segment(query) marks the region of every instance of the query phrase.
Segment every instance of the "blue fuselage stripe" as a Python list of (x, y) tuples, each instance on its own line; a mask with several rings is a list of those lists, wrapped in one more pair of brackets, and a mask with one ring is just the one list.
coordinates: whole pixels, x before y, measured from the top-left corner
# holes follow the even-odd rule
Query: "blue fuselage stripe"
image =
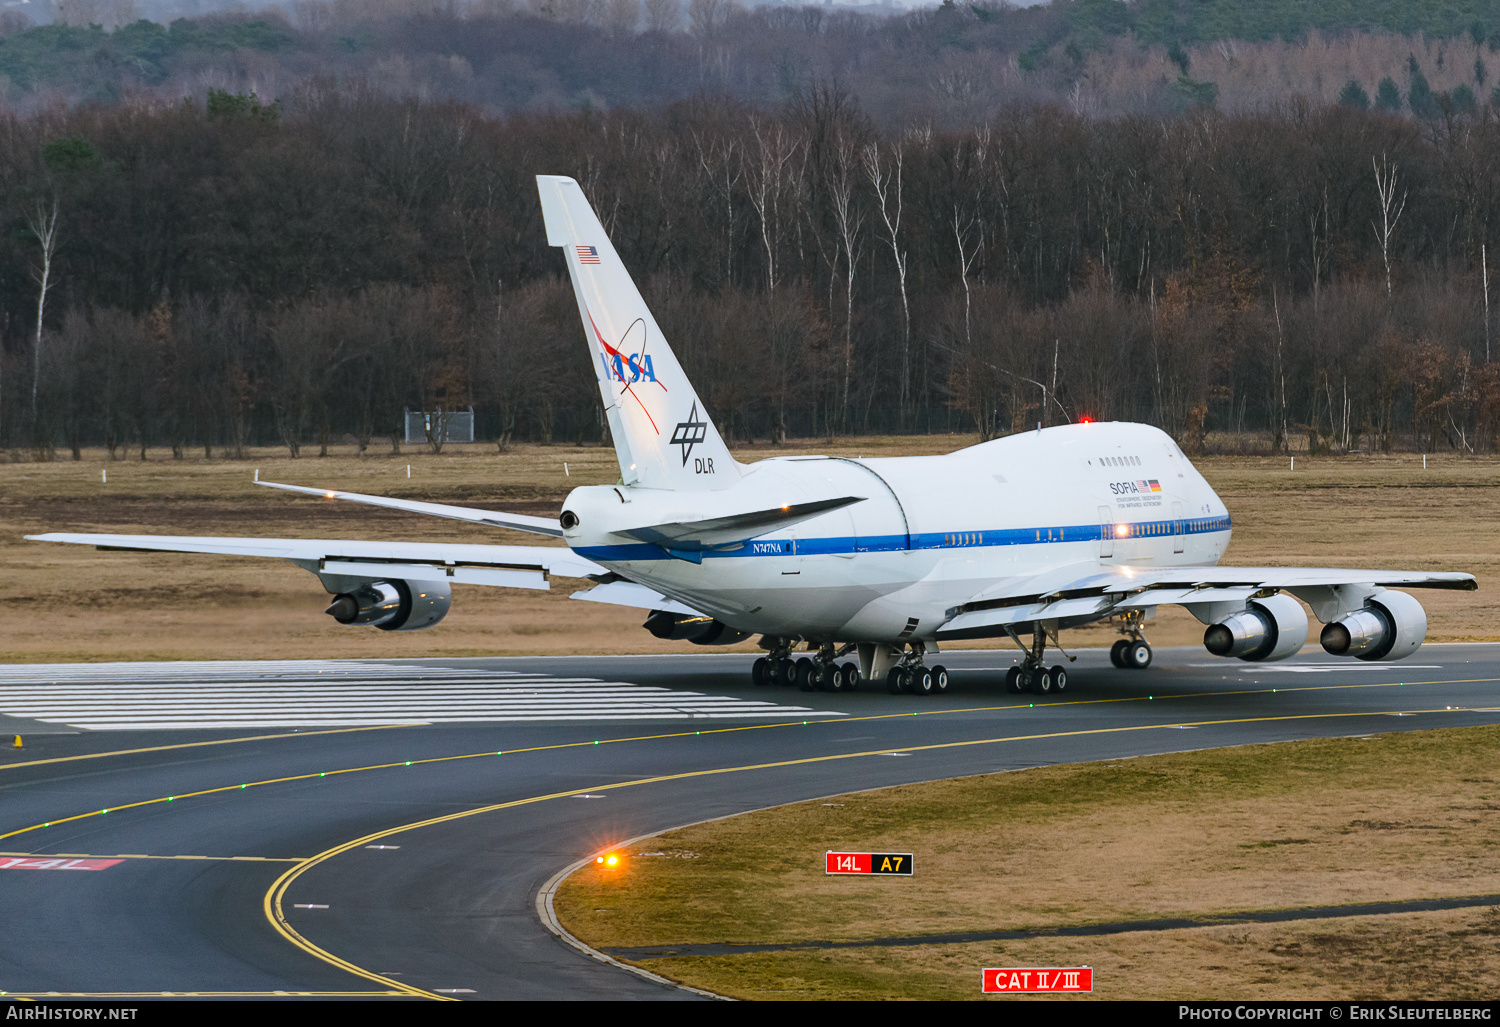
[[(1147, 538), (1211, 534), (1230, 530), (1233, 524), (1228, 516), (1103, 524), (1099, 523), (1028, 528), (843, 537), (756, 540), (728, 550), (710, 550), (700, 553), (703, 559), (776, 557), (889, 552), (1103, 541), (1112, 529), (1115, 542), (1126, 542)], [(621, 561), (671, 559), (672, 555), (655, 543), (634, 543), (621, 545), (577, 547), (574, 551), (590, 560)]]

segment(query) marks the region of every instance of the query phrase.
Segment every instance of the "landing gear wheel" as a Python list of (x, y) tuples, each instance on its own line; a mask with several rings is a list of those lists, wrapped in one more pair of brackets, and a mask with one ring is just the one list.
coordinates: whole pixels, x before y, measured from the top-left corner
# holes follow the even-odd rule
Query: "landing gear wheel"
[(1056, 665), (1051, 670), (1052, 685), (1054, 692), (1061, 693), (1066, 690), (1068, 683), (1068, 673), (1066, 668), (1062, 665)]
[(1143, 640), (1130, 644), (1125, 654), (1127, 666), (1133, 669), (1145, 669), (1151, 665), (1153, 653), (1150, 645)]
[(949, 691), (950, 682), (947, 669), (942, 665), (937, 665), (931, 669), (933, 685), (933, 689), (936, 694), (945, 694)]
[(840, 686), (840, 678), (838, 668), (831, 664), (817, 664), (814, 669), (812, 675), (818, 690), (828, 692), (838, 691)]
[(759, 657), (752, 663), (751, 676), (754, 686), (765, 686), (771, 683), (770, 662), (766, 657)]
[(795, 680), (800, 690), (806, 692), (814, 691), (817, 686), (813, 676), (816, 666), (810, 658), (802, 657), (795, 662)]
[(908, 672), (904, 668), (894, 667), (889, 672), (886, 680), (888, 692), (892, 694), (900, 694), (904, 691)]
[(853, 664), (844, 664), (839, 669), (839, 690), (844, 691), (853, 691), (857, 688), (859, 681), (859, 671), (857, 666)]
[(933, 675), (930, 669), (921, 666), (907, 670), (905, 684), (907, 692), (917, 695), (932, 695), (934, 688)]
[(1119, 639), (1112, 646), (1110, 650), (1110, 655), (1111, 663), (1116, 667), (1122, 669), (1128, 668), (1128, 664), (1126, 661), (1126, 651), (1131, 644), (1129, 640), (1123, 639)]
[(1043, 696), (1051, 694), (1053, 687), (1052, 671), (1044, 667), (1038, 667), (1030, 674), (1030, 686), (1033, 693), (1039, 696)]
[(1005, 682), (1006, 692), (1013, 694), (1020, 694), (1026, 690), (1026, 685), (1025, 680), (1020, 668), (1013, 666), (1007, 671)]

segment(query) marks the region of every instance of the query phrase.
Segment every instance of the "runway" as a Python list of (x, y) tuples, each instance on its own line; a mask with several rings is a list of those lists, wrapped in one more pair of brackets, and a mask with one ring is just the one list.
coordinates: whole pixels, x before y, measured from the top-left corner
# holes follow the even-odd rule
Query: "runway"
[(583, 956), (548, 932), (536, 913), (537, 892), (563, 868), (611, 843), (707, 818), (864, 788), (1042, 765), (1257, 742), (1500, 723), (1500, 646), (1428, 646), (1402, 664), (1363, 664), (1310, 653), (1269, 667), (1212, 659), (1200, 649), (1161, 650), (1147, 672), (1114, 670), (1100, 650), (1081, 653), (1063, 697), (1007, 696), (998, 682), (1013, 658), (1006, 652), (944, 653), (955, 684), (945, 697), (888, 696), (882, 688), (830, 694), (751, 686), (746, 655), (0, 667), (0, 731), (25, 743), (0, 755), (1, 990), (10, 995), (295, 995), (498, 999), (699, 997)]

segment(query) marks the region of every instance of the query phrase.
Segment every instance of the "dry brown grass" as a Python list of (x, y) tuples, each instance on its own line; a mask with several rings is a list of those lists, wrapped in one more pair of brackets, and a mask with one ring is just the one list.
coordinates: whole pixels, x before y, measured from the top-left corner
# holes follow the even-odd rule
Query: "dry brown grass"
[[(675, 831), (632, 846), (632, 854), (621, 871), (581, 870), (560, 888), (556, 906), (567, 928), (597, 947), (831, 941), (1117, 922), (1154, 917), (1210, 917), (1239, 911), (1499, 893), (1500, 728), (1474, 728), (1257, 746), (1048, 768), (893, 788), (786, 806)], [(860, 948), (652, 960), (642, 964), (681, 981), (740, 997), (967, 997), (976, 994), (981, 966), (1094, 965), (1097, 998), (1475, 998), (1493, 994), (1500, 981), (1500, 913), (1493, 908), (1107, 936), (888, 949)], [(823, 850), (914, 852), (916, 875), (910, 878), (835, 878), (823, 874)]]
[[(449, 618), (432, 631), (390, 633), (341, 627), (320, 613), (327, 600), (311, 576), (281, 561), (113, 552), (22, 542), (20, 535), (51, 530), (497, 542), (533, 545), (547, 541), (534, 536), (280, 493), (251, 484), (256, 466), (266, 479), (544, 514), (555, 513), (571, 486), (616, 480), (612, 448), (524, 445), (502, 455), (489, 446), (452, 447), (443, 454), (289, 460), (284, 450), (263, 450), (245, 462), (155, 459), (107, 462), (101, 451), (76, 462), (0, 464), (0, 610), (6, 625), (0, 661), (327, 657), (401, 657), (496, 654), (681, 651), (685, 646), (658, 641), (639, 628), (645, 611), (568, 602), (571, 583), (561, 579), (550, 593), (458, 586)], [(1227, 502), (1237, 524), (1228, 562), (1244, 564), (1381, 565), (1471, 571), (1488, 580), (1500, 555), (1500, 461), (1433, 457), (1425, 474), (1418, 456), (1399, 457), (1299, 459), (1295, 474), (1279, 458), (1207, 457), (1198, 464)], [(1500, 609), (1490, 593), (1424, 592), (1434, 640), (1500, 638)], [(948, 452), (974, 441), (966, 435), (795, 442), (739, 452), (746, 461), (786, 452), (827, 452), (858, 456)], [(1150, 634), (1157, 645), (1199, 642), (1202, 626), (1181, 611), (1165, 610)], [(1107, 644), (1114, 636), (1108, 627), (1071, 632), (1064, 641), (1077, 646)]]

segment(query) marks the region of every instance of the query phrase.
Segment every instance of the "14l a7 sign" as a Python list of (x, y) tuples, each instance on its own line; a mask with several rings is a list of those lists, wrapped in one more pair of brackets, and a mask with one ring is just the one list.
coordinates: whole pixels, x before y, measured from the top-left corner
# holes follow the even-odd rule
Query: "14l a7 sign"
[(867, 875), (872, 874), (913, 875), (913, 861), (911, 853), (860, 853), (827, 851), (826, 856), (826, 874), (852, 874)]

